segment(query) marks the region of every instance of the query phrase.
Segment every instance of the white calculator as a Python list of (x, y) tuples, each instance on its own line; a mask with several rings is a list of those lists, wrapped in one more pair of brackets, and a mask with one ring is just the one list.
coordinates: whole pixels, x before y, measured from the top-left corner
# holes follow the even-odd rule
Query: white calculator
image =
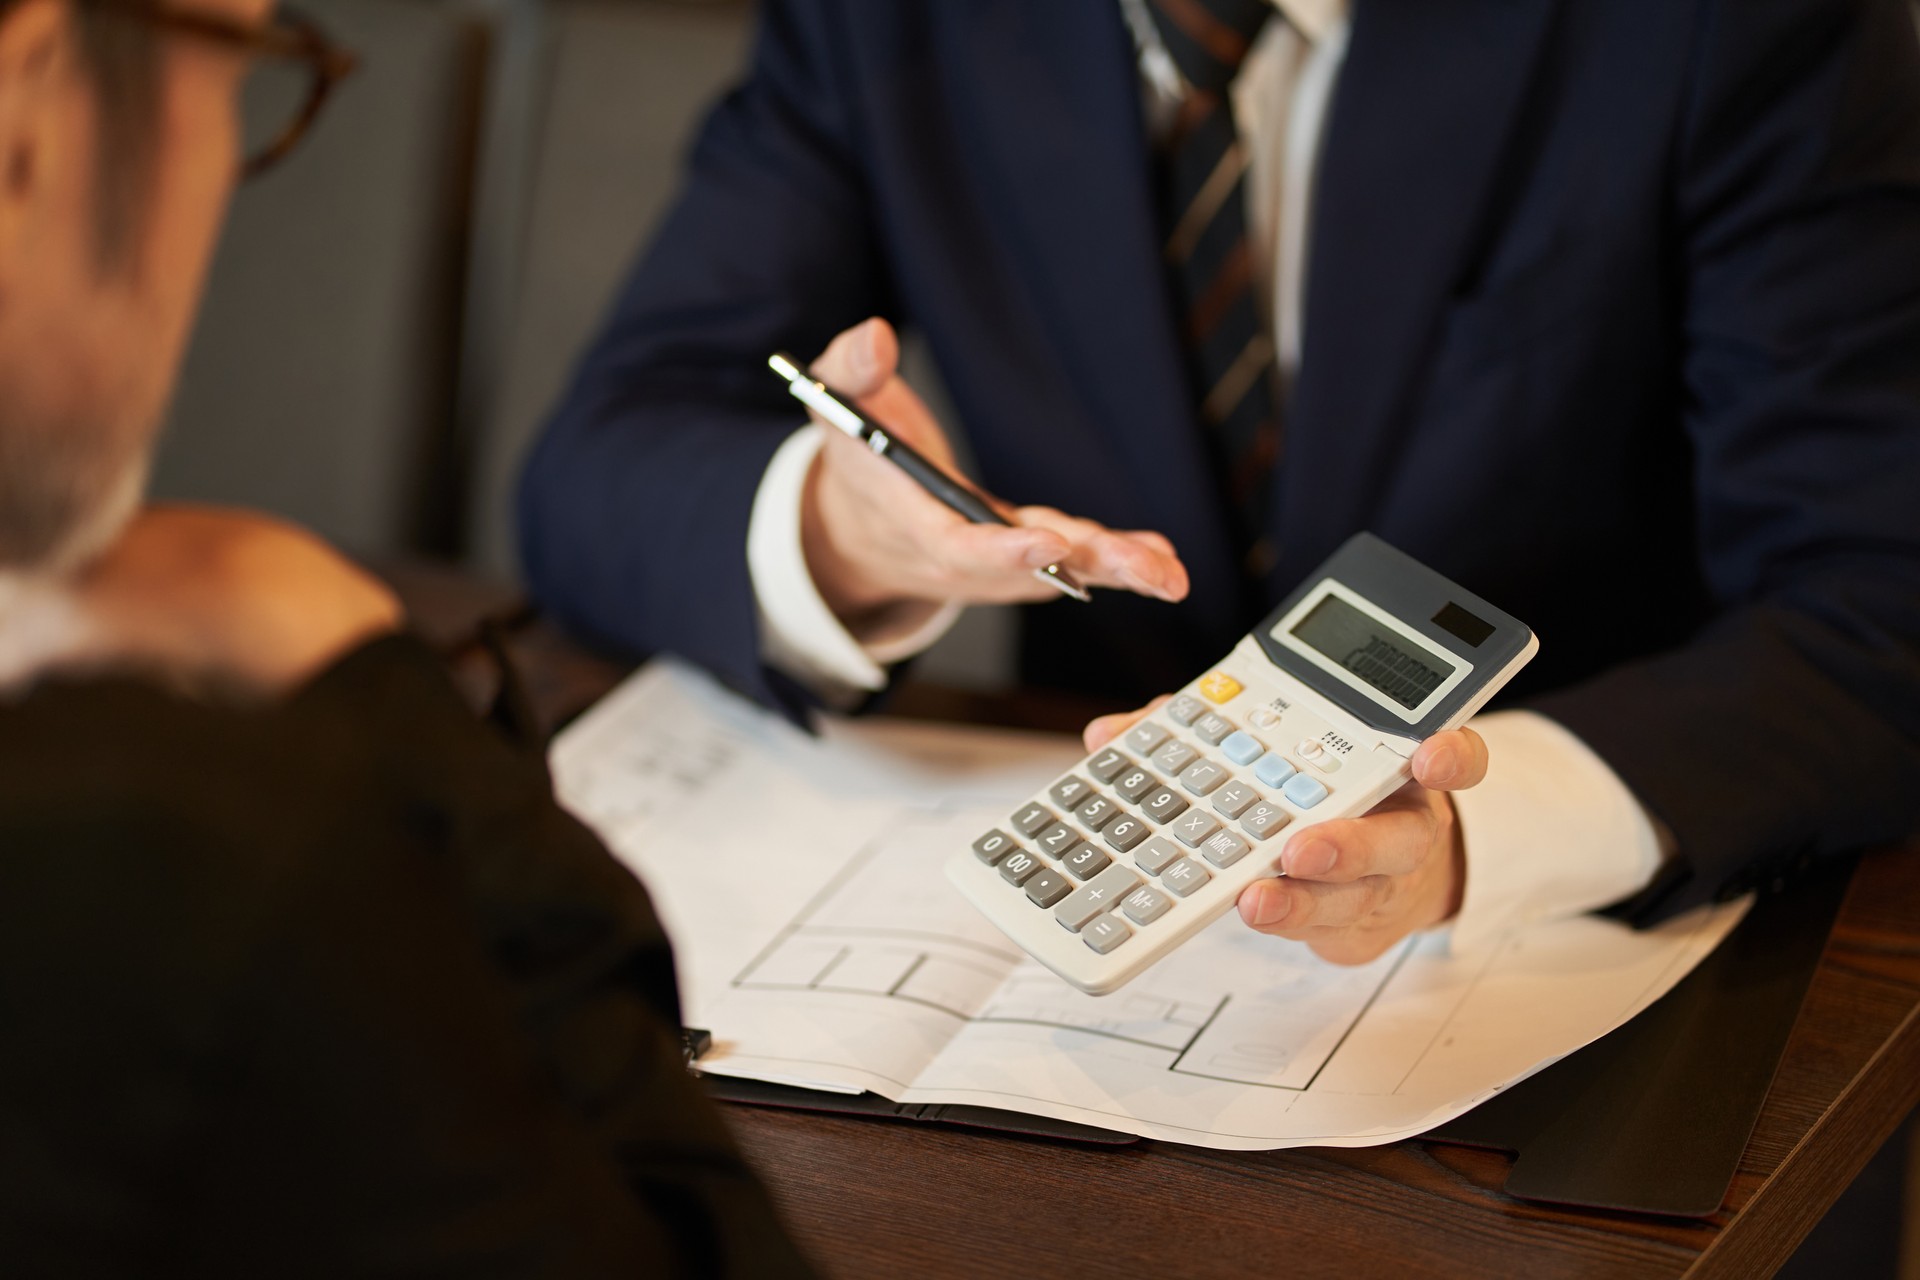
[(1258, 877), (1273, 876), (1284, 840), (1304, 825), (1362, 814), (1410, 780), (1410, 759), (1425, 737), (1463, 724), (1536, 654), (1539, 642), (1528, 627), (1368, 533), (1351, 538), (1220, 663), (1111, 746), (1090, 756), (950, 860), (947, 873), (966, 896), (1018, 945), (1076, 987), (1096, 995), (1114, 991), (1234, 906), (1242, 890)]

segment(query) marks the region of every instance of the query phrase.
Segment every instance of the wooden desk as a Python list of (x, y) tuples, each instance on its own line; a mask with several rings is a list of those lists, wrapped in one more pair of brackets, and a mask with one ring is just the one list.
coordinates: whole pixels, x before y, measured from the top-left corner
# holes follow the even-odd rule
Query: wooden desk
[[(733, 1132), (772, 1188), (794, 1233), (830, 1275), (852, 1277), (1128, 1274), (1167, 1276), (1761, 1276), (1778, 1267), (1920, 1097), (1920, 848), (1868, 855), (1857, 873), (1722, 1212), (1700, 1223), (1556, 1210), (1514, 1200), (1500, 1192), (1510, 1161), (1497, 1154), (1414, 1140), (1371, 1149), (1222, 1153), (1156, 1143), (1109, 1151), (901, 1123), (727, 1107)], [(610, 688), (622, 671), (536, 625), (517, 634), (513, 645), (545, 725), (558, 726)], [(1003, 720), (1007, 703), (915, 688), (896, 701), (895, 713), (936, 719)], [(436, 638), (456, 633), (450, 612), (461, 602), (492, 609), (499, 596), (469, 597), (432, 574), (422, 584), (402, 579), (403, 592), (432, 613)], [(1068, 700), (1024, 701), (1020, 721), (1038, 727), (1075, 730), (1095, 708)]]

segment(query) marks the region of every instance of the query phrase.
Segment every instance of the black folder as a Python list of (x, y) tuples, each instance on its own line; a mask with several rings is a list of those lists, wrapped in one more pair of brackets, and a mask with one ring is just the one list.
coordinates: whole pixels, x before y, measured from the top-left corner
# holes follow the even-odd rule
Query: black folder
[(1853, 861), (1840, 860), (1759, 899), (1736, 930), (1682, 982), (1628, 1024), (1421, 1139), (1504, 1150), (1517, 1157), (1504, 1189), (1517, 1198), (1580, 1207), (1698, 1218), (1719, 1210), (1760, 1111), (1851, 878)]

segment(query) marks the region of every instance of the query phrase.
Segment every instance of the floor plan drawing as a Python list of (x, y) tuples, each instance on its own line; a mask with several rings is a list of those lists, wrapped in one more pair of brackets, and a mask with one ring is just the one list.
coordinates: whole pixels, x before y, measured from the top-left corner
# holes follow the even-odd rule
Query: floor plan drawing
[(941, 865), (1080, 758), (1075, 740), (1007, 731), (868, 721), (826, 721), (811, 736), (681, 666), (656, 663), (629, 681), (557, 740), (551, 760), (559, 794), (644, 881), (674, 943), (685, 1018), (713, 1035), (700, 1070), (843, 1092), (873, 1091), (899, 1103), (993, 1106), (1196, 1145), (1242, 1149), (1387, 1142), (1439, 1124), (1618, 1025), (1672, 986), (1738, 921), (1745, 904), (1723, 904), (1639, 932), (1592, 916), (1515, 927), (1474, 952), (1455, 954), (1444, 931), (1417, 935), (1366, 966), (1333, 966), (1300, 944), (1253, 933), (1231, 911), (1112, 996), (1087, 996), (1033, 962), (950, 887)]

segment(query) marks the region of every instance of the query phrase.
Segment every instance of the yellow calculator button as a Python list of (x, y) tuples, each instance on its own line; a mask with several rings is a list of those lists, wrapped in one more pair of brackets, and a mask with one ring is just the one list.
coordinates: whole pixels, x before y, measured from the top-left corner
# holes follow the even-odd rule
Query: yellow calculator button
[(1243, 686), (1233, 678), (1221, 672), (1213, 672), (1199, 682), (1199, 690), (1206, 698), (1216, 704), (1225, 704), (1242, 692)]

